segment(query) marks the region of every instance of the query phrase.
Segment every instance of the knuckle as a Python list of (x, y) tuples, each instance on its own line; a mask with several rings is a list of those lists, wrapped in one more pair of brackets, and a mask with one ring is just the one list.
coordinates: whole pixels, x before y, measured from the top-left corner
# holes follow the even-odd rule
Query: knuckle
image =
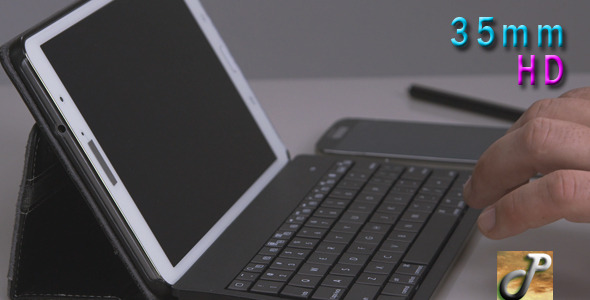
[(582, 88), (577, 88), (566, 92), (559, 97), (561, 98), (581, 98), (586, 99), (590, 97), (590, 87), (580, 87)]
[(531, 154), (534, 158), (538, 158), (547, 152), (547, 148), (553, 145), (554, 141), (554, 138), (552, 134), (553, 124), (553, 120), (541, 117), (536, 117), (526, 123), (524, 130), (524, 143), (525, 149), (530, 156)]
[(558, 104), (558, 99), (549, 98), (548, 99), (544, 99), (536, 101), (524, 114), (525, 121), (531, 120), (535, 118), (542, 117), (547, 117), (552, 116), (553, 112), (555, 108)]
[(564, 208), (572, 207), (577, 198), (579, 193), (577, 172), (570, 170), (558, 170), (550, 174), (547, 183), (547, 193), (551, 201), (559, 207)]

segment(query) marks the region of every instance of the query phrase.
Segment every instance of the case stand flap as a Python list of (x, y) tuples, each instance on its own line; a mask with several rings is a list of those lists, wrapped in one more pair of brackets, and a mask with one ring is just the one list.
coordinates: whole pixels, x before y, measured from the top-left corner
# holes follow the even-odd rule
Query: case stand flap
[(36, 125), (31, 132), (27, 148), (25, 168), (18, 201), (9, 274), (9, 294), (12, 299), (68, 298), (138, 299), (154, 298), (140, 287), (123, 263), (90, 209), (39, 131)]

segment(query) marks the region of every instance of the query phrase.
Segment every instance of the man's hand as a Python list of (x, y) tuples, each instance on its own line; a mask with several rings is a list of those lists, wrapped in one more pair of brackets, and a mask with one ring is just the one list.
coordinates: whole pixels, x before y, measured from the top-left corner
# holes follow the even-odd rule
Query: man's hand
[[(476, 208), (486, 208), (479, 217), (478, 224), (481, 233), (493, 239), (501, 239), (521, 233), (530, 228), (536, 228), (563, 218), (575, 222), (590, 222), (590, 87), (569, 91), (558, 98), (541, 100), (533, 104), (509, 130), (507, 134), (490, 146), (480, 158), (469, 181), (464, 188), (464, 197), (470, 206)], [(536, 173), (545, 174), (540, 179), (528, 182)]]

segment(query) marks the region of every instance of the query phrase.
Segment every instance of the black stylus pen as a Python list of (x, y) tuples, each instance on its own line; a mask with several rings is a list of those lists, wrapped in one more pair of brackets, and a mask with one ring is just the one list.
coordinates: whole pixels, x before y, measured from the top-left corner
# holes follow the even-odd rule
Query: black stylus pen
[(515, 108), (493, 103), (483, 100), (461, 95), (459, 95), (419, 85), (414, 84), (409, 87), (409, 94), (416, 99), (430, 102), (456, 108), (489, 116), (514, 122), (521, 116), (524, 111), (521, 109)]

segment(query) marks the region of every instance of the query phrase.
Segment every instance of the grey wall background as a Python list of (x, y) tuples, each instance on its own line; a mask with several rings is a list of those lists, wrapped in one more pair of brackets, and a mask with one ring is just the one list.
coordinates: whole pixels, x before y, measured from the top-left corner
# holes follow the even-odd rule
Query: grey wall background
[[(456, 0), (449, 1), (333, 0), (202, 0), (219, 31), (248, 78), (386, 76), (437, 74), (468, 74), (517, 73), (517, 54), (543, 54), (554, 52), (564, 60), (568, 73), (590, 71), (590, 62), (584, 49), (590, 49), (589, 25), (585, 18), (590, 8), (590, 2), (575, 0), (478, 1)], [(0, 0), (0, 41), (3, 42), (68, 4), (74, 0)], [(485, 50), (477, 44), (477, 21), (479, 16), (494, 16), (496, 37), (501, 38), (502, 24), (526, 25), (529, 29), (529, 49), (502, 48), (500, 38), (494, 50)], [(562, 25), (566, 32), (565, 49), (543, 51), (537, 48), (536, 27), (540, 24)], [(471, 47), (461, 52), (451, 45), (450, 39), (456, 36), (450, 23), (456, 16), (464, 16), (470, 23)], [(3, 73), (0, 80), (7, 80)]]

